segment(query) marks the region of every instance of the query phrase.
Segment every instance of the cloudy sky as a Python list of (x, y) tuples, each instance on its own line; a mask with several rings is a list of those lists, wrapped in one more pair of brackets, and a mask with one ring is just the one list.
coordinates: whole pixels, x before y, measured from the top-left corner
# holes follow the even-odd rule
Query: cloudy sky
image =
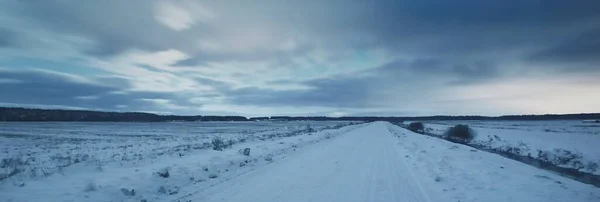
[(462, 115), (472, 114), (485, 115), (600, 112), (600, 1), (596, 0), (456, 0), (386, 0), (376, 1), (308, 0), (206, 1), (180, 0), (24, 1), (0, 0), (0, 105), (32, 107), (154, 112), (165, 114), (200, 114), (257, 116), (270, 115), (325, 115), (334, 116), (357, 115)]

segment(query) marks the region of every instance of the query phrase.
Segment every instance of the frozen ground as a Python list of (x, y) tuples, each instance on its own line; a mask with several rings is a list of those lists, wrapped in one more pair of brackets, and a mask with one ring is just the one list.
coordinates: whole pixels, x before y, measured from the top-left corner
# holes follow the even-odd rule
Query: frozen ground
[(446, 129), (457, 124), (467, 124), (475, 130), (477, 135), (473, 143), (490, 148), (508, 152), (522, 156), (530, 156), (534, 158), (550, 162), (559, 166), (578, 169), (580, 171), (600, 175), (600, 123), (588, 121), (444, 121), (425, 122), (426, 131), (432, 134), (443, 135)]
[(445, 201), (478, 202), (482, 201), (495, 202), (517, 201), (540, 202), (556, 201), (585, 202), (600, 200), (600, 189), (555, 175), (500, 156), (484, 152), (479, 152), (468, 147), (413, 133), (385, 122), (377, 122), (321, 143), (312, 145), (282, 160), (211, 187), (190, 187), (188, 196), (181, 198), (172, 198), (172, 201), (219, 201), (228, 202), (245, 201), (268, 202), (332, 201), (349, 202), (379, 201), (430, 202)]
[[(265, 163), (270, 159), (316, 141), (329, 138), (348, 129), (341, 127), (353, 124), (349, 122), (259, 122), (213, 123), (199, 123), (0, 123), (0, 187), (0, 201), (58, 201), (139, 201), (143, 199), (155, 201), (166, 195), (175, 195), (179, 187), (211, 181), (241, 168), (257, 166)], [(219, 136), (222, 142), (223, 151), (215, 151), (213, 140)], [(238, 153), (240, 149), (250, 148), (250, 156)], [(135, 195), (127, 196), (120, 189), (134, 190)], [(168, 170), (169, 176), (163, 177)]]
[[(307, 132), (305, 124), (297, 124), (298, 133), (283, 132), (296, 128), (283, 123), (289, 130), (273, 130), (281, 132), (260, 132), (256, 135), (246, 135), (241, 137), (254, 137), (219, 151), (204, 149), (170, 153), (134, 163), (110, 162), (102, 164), (102, 169), (94, 170), (94, 166), (80, 163), (64, 168), (60, 173), (45, 177), (12, 177), (0, 183), (0, 201), (170, 201), (174, 202), (221, 201), (275, 202), (286, 201), (321, 201), (326, 202), (345, 201), (422, 201), (426, 202), (449, 201), (473, 202), (486, 201), (496, 202), (515, 201), (547, 202), (558, 201), (581, 202), (600, 201), (600, 189), (490, 153), (473, 150), (469, 147), (426, 136), (416, 134), (386, 122), (379, 122), (340, 127), (338, 123), (329, 122), (312, 128), (323, 128), (318, 132)], [(252, 149), (248, 157), (239, 152), (247, 148)], [(275, 136), (258, 134), (295, 134)]]

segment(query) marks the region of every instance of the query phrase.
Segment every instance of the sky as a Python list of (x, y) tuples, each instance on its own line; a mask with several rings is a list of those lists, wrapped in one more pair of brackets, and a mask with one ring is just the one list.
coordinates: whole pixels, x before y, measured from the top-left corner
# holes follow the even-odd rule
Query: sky
[(501, 0), (376, 0), (372, 1), (312, 0), (239, 0), (217, 1), (174, 0), (26, 1), (0, 0), (0, 106), (119, 111), (139, 111), (163, 114), (268, 116), (272, 115), (345, 116), (493, 115), (600, 112), (600, 0)]

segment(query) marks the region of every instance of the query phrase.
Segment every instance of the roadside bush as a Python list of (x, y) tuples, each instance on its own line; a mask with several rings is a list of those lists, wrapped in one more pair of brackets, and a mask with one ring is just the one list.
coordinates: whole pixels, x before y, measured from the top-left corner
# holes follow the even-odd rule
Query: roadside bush
[(161, 170), (156, 172), (159, 177), (165, 178), (169, 178), (170, 176), (169, 170), (165, 168), (166, 169), (161, 169)]
[(238, 153), (243, 155), (245, 156), (249, 156), (250, 154), (251, 149), (249, 148), (246, 148), (238, 150)]
[(423, 133), (425, 129), (424, 124), (420, 122), (413, 122), (409, 124), (408, 129), (414, 132), (419, 133)]
[(272, 154), (268, 154), (265, 158), (266, 161), (271, 162), (273, 161), (273, 155)]
[(219, 136), (212, 138), (212, 146), (213, 150), (220, 151), (221, 151), (227, 147), (227, 145), (223, 139), (223, 138), (220, 137)]
[(318, 131), (316, 130), (315, 129), (310, 126), (312, 125), (306, 125), (306, 132), (309, 133), (313, 133)]
[(468, 125), (460, 124), (450, 128), (445, 132), (445, 136), (447, 139), (466, 143), (472, 141), (476, 135), (474, 130), (471, 129)]
[(553, 151), (554, 157), (553, 162), (555, 162), (560, 165), (572, 165), (575, 167), (579, 166), (583, 167), (583, 166), (579, 164), (582, 164), (580, 160), (583, 158), (582, 154), (577, 152), (573, 152), (568, 150), (562, 149), (554, 149)]
[(130, 190), (126, 188), (121, 188), (121, 191), (124, 195), (129, 196), (135, 196), (136, 194), (135, 190), (133, 189)]
[(226, 148), (227, 147), (233, 147), (231, 146), (237, 143), (233, 140), (233, 139), (229, 139), (227, 142)]
[(24, 171), (28, 166), (29, 168), (29, 162), (23, 160), (23, 159), (19, 157), (15, 157), (13, 158), (6, 158), (1, 160), (0, 163), (0, 181), (20, 173)]

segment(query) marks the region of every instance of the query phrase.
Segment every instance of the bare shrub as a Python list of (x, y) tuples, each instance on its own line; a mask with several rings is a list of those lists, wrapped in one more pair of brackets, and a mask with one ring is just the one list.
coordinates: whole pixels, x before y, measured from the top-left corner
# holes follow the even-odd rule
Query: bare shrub
[(224, 140), (219, 136), (215, 137), (211, 140), (213, 150), (220, 151), (221, 151), (227, 147), (227, 146)]
[(473, 130), (467, 125), (461, 124), (459, 124), (455, 126), (448, 129), (445, 133), (445, 137), (450, 140), (462, 142), (466, 143), (472, 141), (475, 137), (476, 134), (474, 130)]
[(305, 132), (308, 133), (313, 133), (318, 131), (316, 130), (310, 125), (306, 125), (306, 127)]
[(163, 169), (160, 171), (156, 172), (159, 177), (165, 178), (169, 178), (170, 176), (169, 170), (167, 169)]
[(18, 157), (15, 157), (11, 158), (5, 158), (0, 161), (0, 181), (8, 178), (18, 174), (26, 170), (29, 166), (29, 162), (22, 159), (22, 158)]
[(134, 189), (128, 190), (130, 189), (122, 188), (121, 187), (121, 191), (124, 195), (129, 196), (135, 196), (136, 194)]
[(265, 158), (266, 161), (271, 162), (273, 161), (273, 155), (272, 154), (268, 154)]
[(246, 148), (238, 150), (238, 153), (243, 155), (245, 156), (249, 156), (250, 154), (251, 149), (249, 148)]
[(423, 123), (419, 122), (413, 122), (409, 124), (408, 129), (416, 133), (424, 133), (425, 128)]
[(230, 139), (227, 141), (227, 145), (226, 146), (228, 147), (232, 147), (232, 145), (236, 144), (236, 141), (232, 140), (234, 139)]

